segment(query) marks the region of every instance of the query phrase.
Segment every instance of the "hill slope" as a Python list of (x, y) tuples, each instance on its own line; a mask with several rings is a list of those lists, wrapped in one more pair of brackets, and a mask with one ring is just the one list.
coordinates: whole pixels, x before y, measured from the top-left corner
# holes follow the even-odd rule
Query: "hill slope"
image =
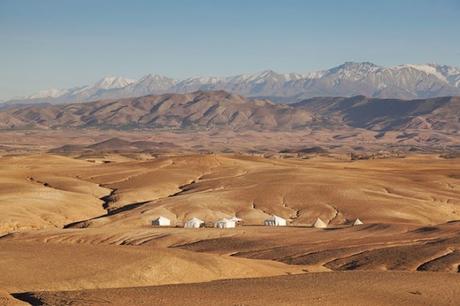
[(330, 123), (334, 122), (347, 125), (352, 127), (369, 129), (379, 131), (414, 129), (428, 129), (448, 131), (455, 131), (460, 127), (459, 123), (460, 113), (460, 97), (448, 97), (413, 100), (383, 99), (368, 98), (364, 96), (357, 96), (350, 98), (316, 98), (305, 100), (292, 106), (298, 109), (321, 115), (325, 118), (328, 118)]
[(48, 105), (17, 107), (0, 112), (1, 119), (0, 128), (21, 128), (28, 127), (51, 128), (61, 127), (136, 128), (158, 128), (179, 129), (206, 128), (258, 129), (296, 128), (300, 125), (304, 125), (311, 120), (311, 116), (307, 110), (298, 111), (291, 107), (284, 105), (276, 105), (266, 100), (249, 100), (243, 97), (227, 93), (223, 91), (205, 92), (200, 91), (189, 94), (167, 94), (159, 96), (149, 96), (118, 100), (109, 100), (87, 103), (63, 105)]
[(313, 98), (294, 104), (274, 104), (267, 100), (251, 99), (221, 91), (204, 92), (200, 91), (188, 94), (170, 94), (123, 99), (61, 105), (17, 106), (0, 111), (0, 129), (37, 128), (105, 128), (128, 129), (133, 128), (152, 129), (203, 130), (215, 129), (224, 130), (249, 130), (286, 131), (311, 129), (322, 129), (351, 130), (356, 128), (377, 131), (402, 131), (411, 130), (436, 131), (455, 134), (460, 128), (460, 97), (448, 97), (414, 100), (378, 99), (359, 96), (348, 98)]

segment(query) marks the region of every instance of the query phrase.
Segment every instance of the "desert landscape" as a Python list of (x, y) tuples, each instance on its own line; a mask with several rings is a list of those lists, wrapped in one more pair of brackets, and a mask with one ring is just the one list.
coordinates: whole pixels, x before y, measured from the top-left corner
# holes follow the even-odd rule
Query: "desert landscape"
[(0, 116), (4, 119), (0, 136), (0, 283), (2, 304), (63, 305), (148, 305), (152, 304), (171, 305), (191, 304), (190, 300), (206, 297), (207, 303), (222, 305), (264, 305), (273, 301), (288, 305), (456, 305), (460, 299), (460, 198), (459, 97), (448, 97), (413, 100), (377, 99), (360, 96), (348, 98), (311, 98), (295, 104), (279, 104), (266, 99), (249, 98), (221, 91), (197, 91), (185, 94), (169, 94), (69, 104), (10, 105), (0, 110)]
[[(59, 155), (55, 153), (4, 154), (1, 161), (0, 283), (6, 304), (28, 303), (42, 305), (150, 304), (153, 298), (161, 304), (187, 304), (188, 299), (205, 295), (212, 303), (226, 305), (236, 302), (234, 297), (250, 287), (252, 293), (236, 300), (244, 304), (262, 305), (274, 299), (286, 304), (373, 304), (388, 305), (396, 303), (411, 305), (455, 304), (460, 296), (460, 281), (457, 275), (460, 268), (460, 164), (458, 158), (446, 158), (431, 154), (361, 160), (346, 159), (347, 155), (311, 153), (308, 158), (278, 155), (265, 157), (246, 154), (180, 154), (113, 153)], [(214, 228), (215, 221), (233, 216), (242, 219), (235, 228)], [(287, 219), (287, 226), (277, 227), (265, 226), (264, 221), (274, 215)], [(184, 228), (184, 222), (196, 217), (204, 221), (204, 228)], [(152, 227), (152, 220), (163, 216), (172, 222), (169, 226)], [(317, 217), (324, 221), (326, 228), (315, 228)], [(443, 283), (442, 288), (433, 287), (433, 282)], [(362, 284), (373, 284), (361, 291)], [(363, 224), (353, 225), (358, 218)]]
[(0, 306), (24, 305), (51, 306), (157, 305), (288, 306), (424, 305), (460, 306), (460, 39), (460, 4), (459, 0), (389, 1), (293, 0), (286, 1), (146, 0), (116, 1), (111, 0), (41, 1), (0, 0), (0, 253)]

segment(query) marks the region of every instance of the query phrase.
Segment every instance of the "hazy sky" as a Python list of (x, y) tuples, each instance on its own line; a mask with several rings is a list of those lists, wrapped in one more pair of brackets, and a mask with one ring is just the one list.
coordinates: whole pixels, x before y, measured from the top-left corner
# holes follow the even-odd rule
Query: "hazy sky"
[(382, 65), (431, 62), (460, 66), (460, 0), (318, 0), (314, 1), (264, 0), (202, 0), (163, 1), (53, 0), (30, 1), (20, 0), (0, 0), (0, 99), (31, 94), (38, 90), (55, 87), (62, 88), (93, 82), (105, 75), (119, 75), (136, 79), (150, 72), (180, 78), (201, 75), (227, 75), (271, 69), (281, 72), (304, 72), (332, 67), (347, 61), (369, 61)]

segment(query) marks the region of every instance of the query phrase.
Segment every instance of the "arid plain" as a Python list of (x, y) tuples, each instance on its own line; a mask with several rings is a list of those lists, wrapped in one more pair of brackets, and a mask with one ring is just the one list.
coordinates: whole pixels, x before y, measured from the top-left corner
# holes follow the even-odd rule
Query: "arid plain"
[[(365, 305), (370, 303), (380, 305), (456, 305), (460, 299), (460, 195), (460, 160), (433, 154), (407, 154), (352, 161), (348, 155), (337, 153), (275, 154), (174, 152), (173, 145), (160, 142), (155, 145), (168, 146), (167, 152), (155, 154), (117, 151), (113, 149), (127, 144), (120, 139), (96, 142), (90, 152), (80, 146), (54, 148), (56, 139), (43, 137), (41, 146), (22, 148), (23, 153), (4, 151), (0, 160), (0, 302), (4, 304), (72, 305), (187, 304), (205, 297), (209, 303), (220, 305), (263, 305), (269, 302), (292, 305)], [(244, 221), (234, 229), (210, 228), (217, 219), (236, 215)], [(262, 224), (273, 213), (290, 221), (286, 227), (267, 227)], [(207, 228), (185, 229), (182, 224), (194, 216), (206, 221)], [(151, 227), (151, 220), (163, 215), (173, 221), (170, 228)], [(328, 229), (318, 229), (311, 226), (318, 217), (328, 223)], [(364, 225), (352, 226), (356, 217), (363, 221)]]

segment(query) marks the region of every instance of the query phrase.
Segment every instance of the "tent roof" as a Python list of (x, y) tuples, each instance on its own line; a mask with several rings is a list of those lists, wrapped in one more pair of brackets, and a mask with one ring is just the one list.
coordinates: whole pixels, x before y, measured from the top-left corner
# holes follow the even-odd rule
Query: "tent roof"
[(198, 218), (194, 217), (187, 221), (188, 222), (193, 222), (204, 223), (204, 221)]
[(327, 223), (326, 223), (318, 217), (315, 222), (314, 225), (314, 227), (319, 228), (323, 228), (327, 227)]
[(169, 222), (170, 219), (163, 216), (159, 216), (159, 217), (154, 219), (154, 221), (159, 220), (168, 220)]
[(235, 216), (231, 216), (233, 217), (228, 218), (228, 220), (234, 221), (238, 222), (236, 221), (242, 221), (242, 219)]
[(235, 222), (235, 220), (224, 218), (222, 219), (221, 219), (217, 221), (216, 222), (216, 223), (220, 223), (220, 222), (224, 223), (231, 222)]
[(354, 221), (353, 225), (360, 225), (365, 224), (358, 218)]

